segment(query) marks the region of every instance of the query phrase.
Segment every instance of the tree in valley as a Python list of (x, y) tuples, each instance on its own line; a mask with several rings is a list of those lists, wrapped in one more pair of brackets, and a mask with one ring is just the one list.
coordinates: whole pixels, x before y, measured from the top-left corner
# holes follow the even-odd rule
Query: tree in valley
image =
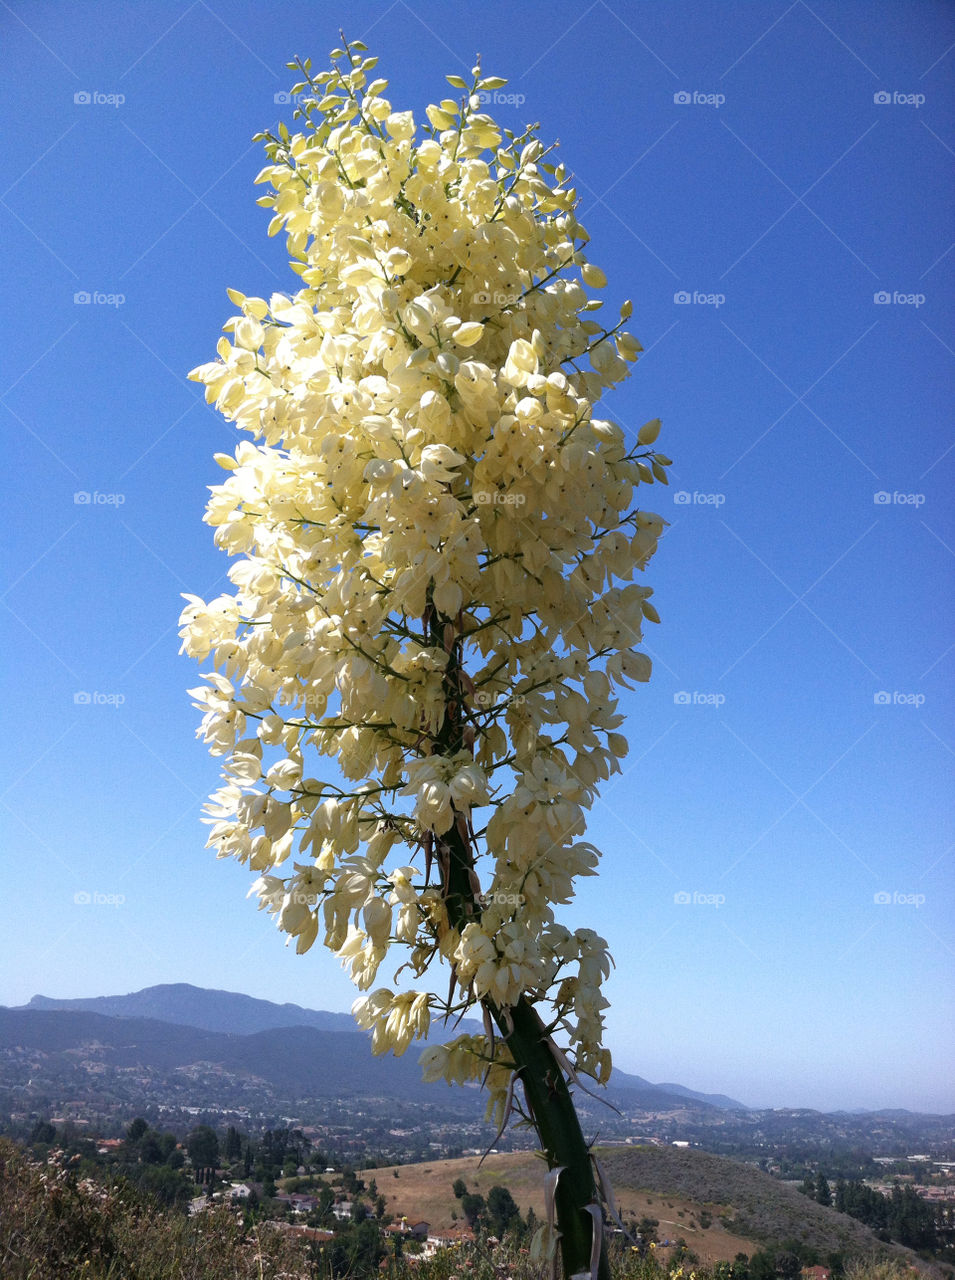
[[(428, 1032), (433, 1014), (456, 1017), (477, 1004), (485, 1030), (423, 1051), (424, 1078), (485, 1084), (489, 1114), (502, 1128), (516, 1111), (535, 1126), (549, 1169), (545, 1190), (556, 1211), (557, 1231), (542, 1222), (531, 1250), (540, 1258), (560, 1247), (565, 1274), (609, 1273), (602, 1241), (601, 1186), (572, 1101), (581, 1075), (606, 1083), (612, 1064), (603, 1040), (608, 944), (592, 929), (561, 925), (555, 909), (573, 899), (576, 878), (596, 874), (599, 851), (584, 838), (586, 812), (627, 751), (616, 691), (650, 678), (650, 660), (640, 649), (644, 620), (658, 621), (649, 587), (633, 580), (654, 552), (665, 520), (636, 506), (636, 487), (666, 480), (667, 457), (653, 449), (661, 424), (652, 420), (633, 435), (595, 411), (601, 394), (626, 378), (641, 346), (625, 329), (630, 303), (606, 326), (595, 318), (606, 277), (589, 259), (568, 172), (530, 127), (515, 137), (482, 109), (499, 78), (448, 76), (457, 97), (429, 107), (421, 130), (410, 111), (394, 111), (362, 42), (351, 42), (319, 74), (297, 59), (300, 130), (264, 134), (271, 234), (285, 231), (297, 290), (263, 299), (229, 291), (236, 309), (214, 361), (193, 371), (209, 399), (250, 438), (218, 459), (228, 476), (213, 492), (206, 516), (220, 547), (239, 558), (229, 571), (235, 591), (207, 602), (189, 595), (181, 633), (185, 652), (213, 664), (197, 694), (203, 740), (226, 761), (222, 785), (209, 802), (210, 846), (251, 868), (259, 901), (303, 953), (321, 937), (364, 993), (353, 1009), (376, 1051), (400, 1054)], [(391, 948), (405, 948), (409, 988), (374, 986)], [(433, 962), (450, 967), (450, 993), (442, 1000), (422, 983)]]
[(490, 1189), (487, 1196), (486, 1213), (489, 1232), (501, 1239), (510, 1228), (521, 1225), (520, 1211), (509, 1189), (498, 1183)]
[(485, 1201), (482, 1195), (475, 1193), (466, 1193), (461, 1200), (461, 1207), (468, 1225), (472, 1230), (476, 1230), (483, 1220), (485, 1209)]
[(224, 1150), (224, 1157), (227, 1162), (234, 1163), (240, 1159), (242, 1151), (242, 1143), (240, 1135), (236, 1128), (231, 1125), (227, 1128)]
[(137, 1117), (127, 1126), (125, 1138), (127, 1143), (132, 1144), (136, 1144), (143, 1138), (149, 1127), (147, 1121), (141, 1117)]
[(30, 1143), (48, 1145), (53, 1143), (56, 1137), (56, 1127), (48, 1120), (41, 1119), (36, 1121), (31, 1131), (30, 1138)]
[(198, 1181), (200, 1172), (208, 1170), (214, 1170), (218, 1163), (219, 1149), (218, 1137), (212, 1127), (201, 1125), (193, 1129), (187, 1137), (186, 1143), (187, 1151)]

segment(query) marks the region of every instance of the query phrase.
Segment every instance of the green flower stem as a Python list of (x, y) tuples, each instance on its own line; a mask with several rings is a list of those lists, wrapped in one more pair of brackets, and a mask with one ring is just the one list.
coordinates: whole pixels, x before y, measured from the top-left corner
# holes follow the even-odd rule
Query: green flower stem
[[(564, 1273), (567, 1278), (580, 1273), (590, 1273), (594, 1222), (586, 1206), (599, 1203), (590, 1156), (566, 1077), (552, 1053), (544, 1026), (534, 1006), (523, 995), (516, 1005), (505, 1011), (492, 1007), (492, 1012), (511, 1054), (524, 1087), (525, 1098), (550, 1169), (563, 1167), (556, 1186), (555, 1207)], [(602, 1242), (596, 1280), (611, 1280), (606, 1245)]]
[[(566, 1076), (553, 1051), (547, 1032), (535, 1007), (524, 994), (514, 1006), (502, 1009), (489, 1000), (484, 1001), (508, 1048), (524, 1090), (527, 1107), (550, 1169), (562, 1168), (555, 1191), (555, 1211), (565, 1278), (590, 1271), (594, 1222), (586, 1206), (599, 1204), (592, 1164)], [(480, 919), (481, 908), (473, 890), (473, 849), (464, 822), (457, 822), (439, 839), (447, 855), (439, 860), (445, 901), (450, 923), (459, 930)], [(434, 743), (436, 754), (453, 755), (463, 746), (465, 688), (462, 678), (460, 627), (438, 613), (429, 600), (426, 621), (433, 646), (444, 648), (450, 626), (452, 638), (445, 675), (445, 716)], [(606, 1248), (602, 1242), (596, 1280), (611, 1280)]]

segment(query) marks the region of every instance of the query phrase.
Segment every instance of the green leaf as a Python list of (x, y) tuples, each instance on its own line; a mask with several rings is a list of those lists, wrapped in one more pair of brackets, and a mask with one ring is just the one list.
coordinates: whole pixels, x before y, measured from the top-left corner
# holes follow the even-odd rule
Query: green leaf
[(490, 77), (482, 79), (478, 83), (478, 89), (496, 89), (504, 87), (508, 82), (507, 80), (499, 77)]
[(446, 75), (447, 82), (453, 87), (465, 90), (468, 88), (467, 84), (462, 77), (455, 75)]

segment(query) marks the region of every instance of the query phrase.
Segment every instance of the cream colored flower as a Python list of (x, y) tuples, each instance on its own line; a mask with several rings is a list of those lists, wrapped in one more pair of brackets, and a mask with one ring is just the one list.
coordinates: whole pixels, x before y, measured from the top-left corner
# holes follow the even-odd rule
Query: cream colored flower
[[(558, 924), (554, 910), (572, 899), (578, 877), (595, 874), (599, 852), (584, 840), (587, 810), (626, 752), (616, 690), (651, 674), (641, 629), (658, 618), (648, 588), (633, 581), (655, 551), (666, 521), (639, 508), (640, 485), (667, 482), (655, 418), (636, 437), (596, 411), (602, 394), (624, 378), (642, 348), (622, 324), (598, 323), (591, 290), (607, 288), (606, 276), (582, 252), (587, 239), (563, 165), (551, 169), (536, 135), (509, 143), (488, 113), (479, 70), (460, 98), (430, 105), (419, 129), (411, 111), (396, 111), (355, 44), (342, 65), (317, 74), (324, 96), (293, 133), (269, 137), (262, 183), (271, 234), (285, 236), (294, 275), (291, 291), (264, 299), (229, 291), (233, 308), (212, 360), (190, 374), (240, 435), (234, 455), (222, 454), (206, 514), (217, 544), (233, 557), (229, 591), (208, 602), (187, 595), (180, 622), (183, 651), (207, 665), (203, 687), (194, 690), (202, 738), (224, 761), (223, 783), (205, 808), (210, 847), (251, 867), (257, 900), (301, 951), (321, 936), (364, 992), (396, 947), (419, 979), (437, 955), (456, 966), (455, 1002), (486, 999), (505, 1009), (524, 995), (558, 1009), (576, 1068), (604, 1080), (611, 1066), (601, 1042), (609, 957), (602, 938)], [(445, 1004), (428, 993), (381, 988), (355, 1002), (376, 1052), (403, 1052)], [(488, 1076), (492, 1113), (502, 1114), (512, 1067), (480, 1037), (463, 1037), (424, 1056), (425, 1076), (462, 1083)], [(474, 866), (462, 867), (467, 911), (446, 892), (452, 847), (464, 841)]]

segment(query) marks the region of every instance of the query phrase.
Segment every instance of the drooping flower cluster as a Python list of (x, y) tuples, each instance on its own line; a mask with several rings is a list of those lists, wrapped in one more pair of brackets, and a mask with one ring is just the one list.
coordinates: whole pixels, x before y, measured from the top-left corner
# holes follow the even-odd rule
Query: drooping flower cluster
[[(229, 570), (234, 591), (207, 602), (188, 595), (181, 633), (185, 652), (213, 666), (196, 694), (203, 717), (199, 734), (225, 762), (223, 785), (209, 803), (210, 845), (260, 873), (253, 891), (303, 952), (320, 936), (368, 991), (392, 946), (404, 945), (412, 975), (421, 980), (436, 956), (453, 966), (451, 996), (380, 987), (356, 1002), (356, 1018), (374, 1032), (374, 1048), (399, 1053), (428, 1030), (432, 1010), (455, 1012), (477, 1001), (501, 1012), (523, 997), (548, 1004), (575, 1068), (605, 1080), (611, 1061), (601, 1042), (609, 957), (602, 937), (558, 924), (553, 910), (572, 899), (575, 877), (595, 874), (599, 852), (584, 839), (586, 809), (627, 750), (614, 690), (649, 677), (650, 661), (639, 649), (643, 619), (657, 620), (649, 587), (630, 581), (652, 555), (665, 521), (635, 506), (636, 486), (665, 478), (669, 460), (652, 449), (660, 422), (647, 423), (629, 447), (622, 427), (593, 413), (600, 394), (625, 378), (641, 347), (618, 323), (608, 329), (593, 318), (605, 277), (586, 257), (574, 190), (531, 129), (516, 138), (483, 111), (483, 99), (503, 80), (447, 78), (461, 96), (428, 108), (426, 127), (390, 105), (362, 44), (354, 42), (319, 76), (303, 63), (301, 132), (267, 135), (270, 233), (284, 232), (301, 289), (266, 300), (229, 291), (236, 308), (214, 362), (192, 371), (220, 411), (250, 437), (218, 460), (229, 475), (213, 490), (206, 517), (220, 546), (238, 558)], [(427, 1054), (425, 1073), (460, 1081), (492, 1069), (492, 1104), (506, 1087), (507, 1056), (481, 1036)]]

